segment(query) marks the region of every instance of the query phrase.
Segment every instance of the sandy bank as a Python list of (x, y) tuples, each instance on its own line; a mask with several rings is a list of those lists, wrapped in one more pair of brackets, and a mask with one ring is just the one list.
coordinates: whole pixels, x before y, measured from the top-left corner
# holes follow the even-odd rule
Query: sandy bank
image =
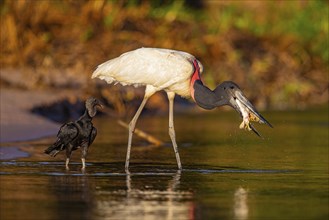
[(0, 142), (7, 142), (24, 141), (36, 139), (56, 134), (60, 125), (40, 116), (31, 113), (30, 109), (36, 106), (58, 101), (67, 97), (67, 92), (49, 91), (32, 91), (13, 89), (1, 88), (0, 99)]

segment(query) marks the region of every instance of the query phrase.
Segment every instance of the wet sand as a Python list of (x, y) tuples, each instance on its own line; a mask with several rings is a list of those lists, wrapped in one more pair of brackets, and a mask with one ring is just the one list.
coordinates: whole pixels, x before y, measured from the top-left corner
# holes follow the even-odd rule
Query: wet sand
[(13, 89), (5, 88), (1, 88), (1, 94), (0, 98), (1, 102), (0, 109), (0, 142), (2, 143), (32, 140), (54, 135), (56, 135), (60, 125), (45, 118), (31, 113), (30, 111), (33, 107), (52, 103), (60, 100), (66, 98), (68, 93), (64, 91), (43, 91), (45, 90), (38, 91), (34, 90), (32, 91)]

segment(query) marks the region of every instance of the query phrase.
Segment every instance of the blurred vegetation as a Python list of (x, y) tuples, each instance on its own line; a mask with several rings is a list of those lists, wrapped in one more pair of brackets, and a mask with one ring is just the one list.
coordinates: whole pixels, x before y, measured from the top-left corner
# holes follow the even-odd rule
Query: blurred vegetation
[(124, 52), (141, 47), (162, 47), (186, 51), (194, 55), (204, 64), (205, 70), (203, 77), (207, 84), (212, 88), (223, 80), (233, 80), (241, 86), (247, 95), (259, 108), (283, 109), (288, 108), (301, 108), (316, 104), (328, 103), (328, 68), (329, 64), (328, 35), (328, 8), (329, 4), (327, 0), (255, 1), (176, 0), (155, 0), (151, 1), (141, 0), (86, 0), (82, 1), (68, 0), (59, 1), (53, 0), (1, 0), (1, 84), (29, 89), (54, 87), (80, 89), (86, 93), (93, 93), (97, 92), (109, 101), (117, 111), (125, 111), (125, 102), (133, 99), (136, 91), (129, 88), (111, 87), (102, 84), (97, 85), (89, 77), (97, 65)]

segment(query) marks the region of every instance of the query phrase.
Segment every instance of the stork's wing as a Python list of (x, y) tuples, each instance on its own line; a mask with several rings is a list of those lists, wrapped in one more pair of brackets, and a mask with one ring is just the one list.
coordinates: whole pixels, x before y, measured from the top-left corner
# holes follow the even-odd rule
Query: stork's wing
[(96, 77), (106, 81), (108, 83), (120, 83), (123, 85), (132, 85), (136, 86), (151, 85), (157, 88), (165, 89), (162, 87), (165, 85), (169, 86), (176, 82), (189, 79), (194, 70), (193, 63), (195, 57), (185, 52), (165, 49), (153, 48), (141, 48), (136, 50), (125, 53), (118, 57), (110, 60), (98, 66), (98, 68), (93, 72), (92, 78)]
[(74, 122), (71, 122), (64, 124), (60, 129), (57, 135), (58, 139), (60, 139), (63, 144), (66, 145), (75, 140), (79, 134), (79, 130), (77, 126), (76, 126)]

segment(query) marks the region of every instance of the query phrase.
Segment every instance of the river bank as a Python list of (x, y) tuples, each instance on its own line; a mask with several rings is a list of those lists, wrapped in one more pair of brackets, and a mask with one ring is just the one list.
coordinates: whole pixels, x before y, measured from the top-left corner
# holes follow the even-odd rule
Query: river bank
[(43, 91), (35, 90), (22, 90), (10, 88), (1, 88), (1, 94), (0, 101), (1, 99), (0, 112), (0, 143), (23, 141), (27, 141), (53, 135), (56, 135), (60, 124), (49, 120), (47, 118), (31, 113), (31, 109), (36, 106), (46, 105), (69, 97), (68, 96), (66, 91), (41, 90)]

